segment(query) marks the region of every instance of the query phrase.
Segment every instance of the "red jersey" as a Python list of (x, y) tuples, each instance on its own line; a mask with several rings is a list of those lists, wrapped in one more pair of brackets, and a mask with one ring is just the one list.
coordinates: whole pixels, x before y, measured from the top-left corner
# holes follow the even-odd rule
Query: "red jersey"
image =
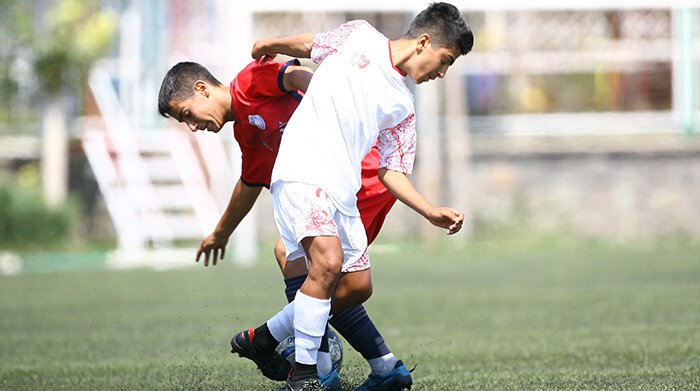
[(368, 245), (372, 243), (379, 233), (385, 219), (396, 199), (381, 182), (378, 177), (378, 172), (380, 159), (378, 147), (375, 145), (365, 157), (362, 162), (361, 177), (361, 187), (357, 194), (357, 206), (367, 235)]
[(241, 179), (247, 186), (264, 186), (269, 188), (272, 169), (278, 152), (282, 134), (288, 121), (301, 99), (301, 94), (297, 91), (288, 91), (284, 89), (283, 76), (287, 67), (291, 65), (299, 65), (299, 60), (292, 60), (284, 64), (272, 61), (262, 63), (252, 62), (241, 71), (230, 84), (230, 90), (234, 115), (234, 136), (240, 147), (242, 155), (242, 168)]
[[(239, 144), (242, 155), (242, 164), (241, 181), (250, 187), (263, 186), (269, 188), (272, 170), (278, 153), (282, 134), (287, 123), (302, 98), (300, 91), (288, 91), (284, 89), (283, 80), (284, 72), (289, 65), (300, 65), (299, 60), (292, 60), (286, 63), (271, 61), (262, 63), (252, 62), (241, 71), (230, 84), (230, 91), (234, 116), (234, 136)], [(362, 161), (362, 185), (357, 194), (357, 204), (366, 231), (369, 244), (376, 238), (388, 213), (397, 199), (383, 186), (378, 177), (379, 156), (376, 145)]]

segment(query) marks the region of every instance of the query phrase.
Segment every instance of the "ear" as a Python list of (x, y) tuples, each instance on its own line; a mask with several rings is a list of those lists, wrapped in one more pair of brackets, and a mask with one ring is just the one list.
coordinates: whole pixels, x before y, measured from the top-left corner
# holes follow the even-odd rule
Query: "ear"
[(416, 49), (418, 53), (420, 53), (425, 49), (431, 45), (431, 38), (429, 34), (425, 33), (422, 33), (416, 40)]
[(208, 98), (209, 95), (209, 91), (208, 86), (205, 82), (201, 80), (197, 80), (193, 85), (194, 92), (197, 93), (201, 94)]

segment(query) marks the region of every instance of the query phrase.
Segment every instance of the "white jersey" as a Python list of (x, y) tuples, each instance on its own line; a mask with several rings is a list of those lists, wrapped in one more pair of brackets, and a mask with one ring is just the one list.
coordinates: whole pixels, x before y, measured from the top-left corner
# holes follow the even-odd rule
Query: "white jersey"
[(272, 174), (272, 181), (299, 182), (320, 186), (328, 194), (341, 212), (351, 216), (359, 216), (355, 196), (361, 185), (361, 161), (377, 141), (380, 152), (380, 167), (408, 174), (412, 171), (415, 154), (415, 110), (412, 95), (404, 81), (404, 74), (393, 66), (388, 39), (365, 21), (350, 21), (329, 32), (318, 34), (314, 37), (311, 58), (316, 63), (323, 61), (315, 73), (303, 99), (287, 125)]

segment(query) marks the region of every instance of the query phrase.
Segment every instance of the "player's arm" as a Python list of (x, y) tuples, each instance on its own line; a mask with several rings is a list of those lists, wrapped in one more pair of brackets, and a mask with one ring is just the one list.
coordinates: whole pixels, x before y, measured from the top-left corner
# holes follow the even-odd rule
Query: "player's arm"
[(203, 253), (204, 255), (204, 267), (208, 265), (211, 258), (212, 265), (216, 265), (218, 259), (223, 259), (227, 243), (230, 236), (255, 203), (261, 191), (262, 187), (253, 187), (246, 185), (240, 178), (235, 186), (227, 207), (219, 221), (214, 231), (202, 241), (197, 252), (196, 259), (197, 263)]
[(307, 89), (312, 77), (313, 73), (312, 69), (307, 67), (299, 66), (288, 66), (285, 70), (283, 78), (284, 89), (288, 91), (299, 90), (305, 93)]
[(447, 234), (450, 235), (456, 233), (461, 229), (464, 218), (463, 212), (452, 208), (444, 207), (435, 207), (420, 194), (411, 183), (406, 174), (384, 168), (379, 168), (378, 175), (379, 179), (390, 192), (399, 200), (420, 214), (428, 220), (434, 225), (448, 230)]
[(278, 54), (286, 55), (298, 58), (310, 58), (314, 35), (314, 33), (304, 33), (302, 34), (280, 38), (266, 39), (256, 41), (251, 52), (252, 57), (256, 60), (260, 60), (263, 56), (267, 59), (272, 59)]

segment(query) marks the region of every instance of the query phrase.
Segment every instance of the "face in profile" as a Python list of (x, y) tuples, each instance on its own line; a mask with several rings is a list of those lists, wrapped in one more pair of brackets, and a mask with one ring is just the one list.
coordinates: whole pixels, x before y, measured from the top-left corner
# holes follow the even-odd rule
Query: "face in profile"
[(203, 82), (199, 81), (194, 84), (194, 94), (182, 101), (172, 103), (169, 115), (180, 122), (186, 124), (192, 132), (200, 131), (219, 132), (225, 123), (224, 114), (216, 104), (215, 100), (210, 92), (209, 87)]
[(447, 48), (434, 46), (427, 35), (422, 35), (418, 40), (417, 54), (413, 65), (408, 73), (414, 82), (418, 84), (439, 78), (443, 78), (446, 74), (449, 67), (453, 64), (460, 54), (459, 50), (455, 48)]

